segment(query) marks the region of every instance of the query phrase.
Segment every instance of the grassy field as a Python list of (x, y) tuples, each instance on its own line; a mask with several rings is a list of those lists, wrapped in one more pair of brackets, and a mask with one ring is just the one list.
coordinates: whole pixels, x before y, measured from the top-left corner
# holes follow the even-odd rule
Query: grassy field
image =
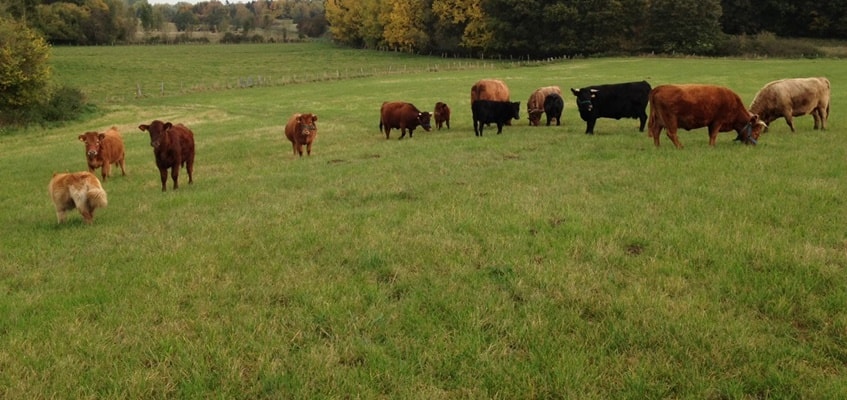
[[(847, 69), (840, 60), (618, 58), (562, 61), (527, 66), (336, 49), (324, 44), (290, 45), (54, 48), (52, 58), (59, 81), (84, 88), (103, 111), (85, 123), (1, 134), (0, 180), (5, 188), (0, 207), (0, 398), (501, 398), (842, 398), (847, 396), (847, 137), (844, 133)], [(710, 149), (705, 129), (679, 133), (685, 148), (677, 151), (665, 136), (657, 149), (634, 120), (600, 120), (589, 137), (568, 92), (562, 127), (528, 127), (525, 119), (497, 134), (473, 137), (468, 89), (479, 78), (502, 78), (522, 105), (537, 86), (570, 87), (646, 79), (652, 84), (697, 82), (727, 85), (749, 103), (758, 88), (775, 78), (828, 75), (834, 87), (829, 131), (813, 131), (811, 116), (797, 118), (795, 134), (779, 119), (753, 148), (734, 143), (735, 133), (724, 133)], [(119, 126), (126, 142), (128, 174), (104, 182), (110, 202), (87, 227), (75, 212), (60, 227), (45, 190), (52, 172), (86, 169), (79, 133)], [(195, 183), (189, 186), (183, 169), (180, 190), (162, 193), (147, 136), (136, 128), (155, 119), (186, 123), (195, 131), (197, 146)], [(412, 139), (387, 139), (377, 130), (379, 105), (386, 100), (408, 100), (426, 109), (443, 100), (455, 110), (451, 130), (416, 132)], [(293, 112), (318, 113), (319, 134), (311, 158), (296, 159), (281, 130)], [(176, 85), (184, 89), (134, 97), (137, 83)], [(249, 88), (210, 83), (263, 75), (268, 85)], [(345, 71), (371, 71), (359, 77), (341, 75)]]

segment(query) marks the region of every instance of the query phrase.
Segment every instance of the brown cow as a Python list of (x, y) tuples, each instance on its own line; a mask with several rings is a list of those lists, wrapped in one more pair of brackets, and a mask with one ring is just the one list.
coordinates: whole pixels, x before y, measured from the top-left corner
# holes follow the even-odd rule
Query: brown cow
[(294, 154), (302, 157), (304, 143), (306, 146), (306, 153), (310, 156), (313, 143), (317, 134), (317, 128), (315, 122), (318, 120), (317, 115), (310, 113), (295, 113), (289, 119), (285, 127), (285, 134), (289, 141), (291, 141)]
[(380, 130), (385, 132), (386, 139), (389, 139), (390, 129), (396, 128), (401, 130), (400, 140), (406, 135), (407, 128), (411, 139), (414, 130), (417, 126), (421, 126), (426, 131), (431, 131), (431, 113), (425, 111), (423, 112), (419, 111), (413, 104), (404, 102), (384, 102), (381, 107), (381, 114), (379, 126)]
[(92, 224), (95, 209), (106, 207), (108, 203), (106, 194), (100, 182), (93, 173), (84, 171), (73, 173), (54, 173), (52, 178), (48, 185), (48, 192), (55, 207), (58, 223), (66, 222), (66, 211), (76, 208), (81, 214), (86, 224)]
[(440, 130), (445, 123), (448, 130), (450, 127), (450, 121), (451, 111), (448, 105), (442, 102), (437, 102), (435, 105), (433, 114), (437, 129)]
[[(476, 100), (486, 100), (502, 102), (506, 102), (510, 101), (510, 91), (506, 84), (502, 81), (494, 79), (481, 79), (474, 84), (471, 89), (471, 107)], [(504, 124), (511, 125), (511, 119)]]
[[(545, 111), (544, 106), (546, 97), (551, 94), (557, 94), (562, 97), (562, 92), (559, 86), (548, 86), (544, 87), (541, 87), (535, 90), (530, 96), (527, 102), (527, 111), (529, 118), (529, 124), (532, 126), (540, 126), (541, 116)], [(561, 121), (557, 120), (557, 124)]]
[(792, 132), (796, 132), (792, 117), (810, 114), (814, 117), (814, 129), (825, 129), (829, 114), (830, 100), (830, 81), (824, 77), (784, 79), (767, 83), (755, 96), (750, 107), (750, 112), (758, 114), (765, 124), (769, 124), (775, 120), (784, 117)]
[(186, 167), (189, 178), (189, 184), (193, 184), (193, 166), (195, 155), (195, 145), (193, 132), (183, 124), (174, 125), (170, 122), (163, 122), (159, 120), (153, 120), (150, 125), (139, 125), (139, 129), (149, 133), (157, 167), (160, 172), (162, 191), (166, 191), (167, 171), (170, 167), (174, 190), (178, 188), (178, 180), (179, 168), (184, 165)]
[(667, 134), (677, 148), (683, 148), (677, 137), (678, 127), (687, 130), (708, 127), (709, 133), (709, 145), (713, 147), (718, 133), (735, 130), (746, 144), (756, 144), (761, 133), (766, 126), (757, 115), (751, 113), (746, 109), (738, 95), (728, 88), (710, 85), (687, 84), (685, 85), (662, 85), (652, 89), (649, 96), (650, 112), (648, 124), (650, 136), (654, 139), (655, 146), (659, 146), (660, 134), (663, 128), (667, 129)]
[(117, 128), (113, 126), (104, 133), (90, 132), (78, 136), (78, 139), (85, 144), (86, 157), (89, 172), (94, 172), (96, 168), (101, 168), (101, 175), (104, 183), (110, 175), (112, 163), (121, 167), (122, 176), (126, 176), (125, 165), (125, 147), (120, 133)]

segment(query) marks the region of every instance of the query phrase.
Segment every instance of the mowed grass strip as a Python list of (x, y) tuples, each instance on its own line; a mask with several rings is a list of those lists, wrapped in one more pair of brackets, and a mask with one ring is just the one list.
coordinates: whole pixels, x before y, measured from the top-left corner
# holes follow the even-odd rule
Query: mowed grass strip
[[(1, 136), (0, 179), (8, 189), (0, 201), (4, 221), (0, 233), (0, 397), (234, 397), (547, 398), (776, 397), (835, 398), (844, 396), (846, 243), (845, 238), (845, 122), (836, 105), (847, 101), (837, 86), (847, 78), (839, 60), (612, 59), (562, 61), (541, 66), (396, 74), (236, 90), (220, 90), (115, 101), (90, 121), (47, 130), (35, 129)], [(664, 136), (658, 149), (633, 120), (600, 120), (589, 137), (567, 92), (563, 127), (530, 128), (524, 117), (497, 135), (472, 136), (468, 88), (481, 77), (503, 78), (521, 104), (539, 86), (571, 87), (646, 79), (652, 84), (696, 82), (729, 85), (748, 103), (761, 85), (780, 77), (821, 75), (833, 81), (833, 112), (827, 132), (813, 131), (811, 117), (799, 117), (795, 134), (779, 119), (754, 148), (733, 143), (734, 133), (723, 133), (711, 149), (704, 129), (679, 133), (685, 149), (676, 150)], [(129, 176), (108, 179), (109, 208), (98, 211), (91, 228), (73, 214), (59, 227), (45, 189), (52, 172), (86, 168), (77, 134), (113, 125), (120, 127), (126, 141)], [(147, 135), (136, 128), (155, 119), (187, 123), (197, 139), (196, 182), (189, 186), (183, 169), (180, 190), (161, 193)], [(405, 100), (430, 110), (436, 101), (445, 101), (455, 110), (451, 130), (415, 133), (414, 138), (386, 140), (378, 130), (379, 106), (385, 100)], [(311, 157), (295, 158), (281, 130), (293, 112), (318, 113), (319, 134)], [(318, 44), (302, 55), (317, 62), (339, 56)], [(202, 59), (217, 46), (183, 46), (185, 59)], [(256, 52), (251, 64), (271, 69), (279, 61)], [(128, 50), (118, 47), (97, 49), (97, 63)], [(383, 53), (361, 52), (367, 62), (378, 61)], [(55, 48), (53, 59), (58, 67), (66, 50)]]

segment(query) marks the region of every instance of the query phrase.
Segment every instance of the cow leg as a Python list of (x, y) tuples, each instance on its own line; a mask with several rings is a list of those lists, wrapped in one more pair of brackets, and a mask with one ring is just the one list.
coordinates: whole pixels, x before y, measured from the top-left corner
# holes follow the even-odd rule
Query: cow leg
[(56, 214), (58, 223), (64, 223), (66, 220), (66, 211), (63, 209), (56, 208)]
[(719, 126), (710, 126), (708, 127), (709, 131), (709, 145), (710, 147), (714, 147), (716, 142), (716, 139), (718, 135), (719, 131)]
[(501, 134), (504, 123), (500, 122), (497, 123), (497, 129), (498, 127), (497, 133), (498, 135)]
[[(680, 142), (678, 138), (677, 131), (677, 129), (675, 128), (666, 127), (666, 131), (667, 135), (674, 144), (676, 148), (683, 148), (683, 146)], [(658, 139), (654, 139), (657, 143), (658, 143)]]
[(401, 130), (401, 136), (397, 139), (399, 140), (403, 139), (405, 137), (406, 133), (406, 129), (404, 128), (400, 128)]
[(78, 209), (83, 218), (85, 223), (87, 224), (91, 224), (92, 223), (93, 215), (92, 211), (91, 211), (86, 207), (88, 206), (81, 206), (83, 207), (78, 207)]
[(104, 183), (110, 175), (111, 169), (111, 163), (109, 162), (104, 162), (101, 168), (101, 175), (103, 179)]
[(173, 181), (173, 188), (174, 190), (178, 189), (178, 177), (180, 166), (180, 164), (176, 164), (175, 166), (171, 168), (171, 177)]
[(120, 158), (119, 164), (122, 174), (122, 176), (126, 176), (125, 165), (125, 157), (121, 159)]
[(588, 119), (590, 120), (586, 121), (587, 125), (586, 129), (585, 134), (589, 134), (593, 135), (594, 134), (593, 130), (596, 122), (596, 119)]
[(309, 155), (310, 157), (312, 145), (312, 142), (307, 142), (306, 146), (307, 148), (307, 155)]
[(786, 115), (785, 118), (786, 122), (790, 128), (791, 132), (793, 133), (795, 132), (795, 128), (793, 122), (793, 117), (789, 115)]
[(389, 139), (390, 133), (390, 127), (389, 127), (386, 125), (384, 129), (384, 132), (386, 139)]
[(450, 129), (450, 124), (449, 119), (448, 119), (444, 121), (446, 125), (447, 129)]
[(820, 109), (821, 108), (814, 108), (811, 113), (813, 117), (814, 121), (814, 128), (815, 130), (819, 129), (823, 129), (822, 126), (822, 115)]
[(297, 156), (298, 154), (297, 148), (297, 144), (294, 142), (292, 142), (292, 145), (293, 155)]
[(166, 191), (167, 173), (167, 168), (159, 168), (160, 172), (160, 176), (162, 185), (162, 192)]
[(647, 116), (645, 112), (644, 114), (640, 115), (639, 118), (640, 123), (639, 128), (639, 132), (644, 132), (645, 124), (647, 120)]
[(413, 134), (414, 129), (415, 128), (412, 128), (408, 130), (409, 136), (411, 139)]

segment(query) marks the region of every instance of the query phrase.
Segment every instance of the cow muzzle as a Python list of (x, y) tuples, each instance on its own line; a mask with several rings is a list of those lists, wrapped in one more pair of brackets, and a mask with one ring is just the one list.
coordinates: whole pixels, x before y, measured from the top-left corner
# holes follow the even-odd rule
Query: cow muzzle
[(88, 150), (87, 154), (89, 158), (92, 158), (97, 156), (98, 152), (97, 150)]

